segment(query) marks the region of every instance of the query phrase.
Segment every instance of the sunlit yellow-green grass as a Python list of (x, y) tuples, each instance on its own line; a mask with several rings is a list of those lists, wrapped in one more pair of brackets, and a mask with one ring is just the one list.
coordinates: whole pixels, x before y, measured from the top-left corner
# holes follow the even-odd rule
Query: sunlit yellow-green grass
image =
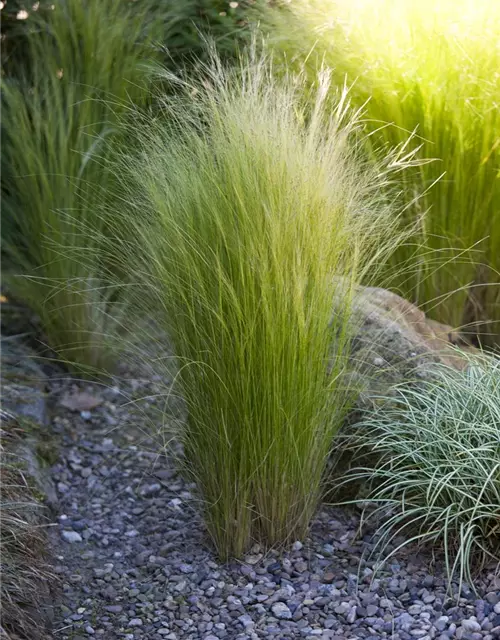
[(425, 191), (425, 195), (409, 211), (420, 228), (414, 239), (398, 252), (392, 266), (392, 284), (420, 304), (436, 318), (454, 326), (488, 322), (478, 328), (485, 334), (500, 333), (500, 3), (490, 0), (293, 0), (280, 11), (272, 10), (270, 41), (289, 58), (313, 70), (320, 64), (326, 64), (334, 70), (337, 81), (352, 84), (351, 97), (358, 105), (366, 102), (367, 126), (372, 133), (370, 140), (399, 143), (415, 130), (414, 146), (421, 143), (420, 156), (437, 160), (422, 166), (420, 172), (403, 181), (408, 194)]
[(115, 236), (110, 251), (133, 273), (138, 285), (134, 303), (169, 332), (179, 364), (179, 378), (189, 415), (183, 435), (187, 470), (197, 483), (203, 502), (208, 530), (221, 557), (240, 556), (254, 540), (273, 545), (303, 537), (318, 501), (325, 462), (350, 398), (343, 376), (349, 349), (351, 292), (354, 284), (372, 272), (398, 239), (391, 228), (396, 205), (385, 190), (394, 172), (403, 169), (402, 150), (389, 155), (375, 167), (357, 160), (359, 123), (345, 93), (335, 96), (336, 109), (329, 114), (324, 111), (331, 90), (324, 74), (310, 108), (304, 109), (300, 78), (274, 79), (269, 62), (248, 60), (240, 70), (226, 70), (215, 60), (200, 81), (190, 80), (176, 98), (163, 98), (161, 116), (141, 124), (137, 155), (127, 154), (118, 166), (122, 203), (114, 216), (125, 234)]
[[(145, 98), (145, 68), (140, 64), (154, 56), (152, 44), (161, 22), (151, 2), (142, 2), (142, 11), (118, 0), (61, 0), (42, 18), (32, 11), (26, 47), (15, 73), (3, 80), (2, 159), (2, 241), (4, 272), (8, 276), (10, 293), (31, 307), (40, 317), (46, 341), (63, 361), (88, 368), (110, 367), (108, 339), (120, 321), (117, 305), (110, 305), (116, 291), (104, 287), (100, 277), (102, 267), (97, 249), (98, 230), (102, 229), (99, 213), (102, 199), (106, 197), (112, 178), (106, 164), (116, 132), (116, 123), (132, 103)], [(81, 260), (82, 250), (94, 258)], [(83, 233), (91, 225), (94, 234)]]

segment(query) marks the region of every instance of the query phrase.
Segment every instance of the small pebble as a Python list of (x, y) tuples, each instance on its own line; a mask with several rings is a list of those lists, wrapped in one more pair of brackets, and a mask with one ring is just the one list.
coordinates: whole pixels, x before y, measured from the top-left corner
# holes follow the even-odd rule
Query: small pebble
[(292, 618), (292, 613), (287, 605), (281, 602), (278, 602), (272, 605), (271, 610), (274, 616), (279, 619), (283, 619), (288, 620)]
[(138, 627), (143, 625), (143, 623), (142, 619), (138, 618), (133, 618), (128, 621), (128, 626), (133, 627)]
[(63, 531), (61, 534), (62, 538), (67, 542), (71, 544), (75, 543), (79, 543), (82, 542), (82, 537), (78, 532), (74, 531)]

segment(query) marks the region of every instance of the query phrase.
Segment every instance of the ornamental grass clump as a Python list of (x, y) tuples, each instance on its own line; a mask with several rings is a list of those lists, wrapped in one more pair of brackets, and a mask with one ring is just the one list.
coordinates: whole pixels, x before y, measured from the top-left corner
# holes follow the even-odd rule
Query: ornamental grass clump
[[(99, 256), (98, 239), (105, 230), (105, 222), (99, 218), (102, 202), (111, 190), (112, 176), (108, 163), (118, 131), (117, 122), (133, 104), (147, 101), (144, 62), (156, 54), (151, 46), (161, 24), (159, 11), (147, 0), (141, 3), (142, 11), (118, 0), (61, 0), (43, 12), (31, 11), (22, 56), (3, 81), (2, 116), (2, 251), (9, 292), (30, 306), (40, 317), (46, 341), (62, 360), (89, 371), (111, 367), (108, 337), (112, 336), (120, 322), (120, 306), (116, 304), (116, 289), (104, 287), (100, 275), (103, 268)], [(84, 234), (82, 228), (94, 228), (94, 234)], [(88, 259), (80, 259), (85, 250)]]
[(403, 175), (402, 184), (410, 197), (415, 190), (424, 194), (407, 212), (419, 225), (414, 237), (396, 252), (391, 263), (391, 283), (436, 319), (456, 327), (465, 326), (482, 335), (482, 342), (493, 344), (500, 335), (500, 45), (500, 4), (494, 0), (329, 0), (293, 0), (280, 10), (270, 9), (271, 42), (290, 59), (309, 68), (313, 80), (316, 66), (326, 63), (334, 69), (338, 81), (352, 84), (351, 95), (354, 105), (366, 104), (368, 150), (371, 154), (371, 143), (395, 145), (415, 131), (414, 146), (422, 145), (419, 155), (436, 161), (421, 165), (421, 171)]
[[(46, 630), (40, 627), (40, 620), (47, 616), (42, 613), (47, 606), (50, 595), (49, 585), (54, 582), (55, 576), (47, 563), (47, 553), (48, 541), (45, 529), (49, 522), (47, 510), (38, 491), (33, 486), (25, 472), (25, 461), (5, 446), (10, 441), (16, 439), (16, 434), (6, 430), (0, 428), (0, 521), (0, 594), (2, 606), (2, 614), (0, 624), (0, 636), (7, 639), (22, 637), (38, 640), (46, 637)], [(2, 412), (0, 418), (9, 420), (9, 416)]]
[(353, 442), (364, 451), (371, 451), (372, 458), (378, 461), (374, 468), (367, 467), (351, 469), (345, 481), (368, 482), (368, 499), (380, 504), (370, 516), (381, 522), (376, 550), (383, 552), (402, 534), (406, 540), (390, 553), (395, 554), (404, 544), (415, 543), (444, 549), (448, 575), (472, 583), (472, 574), (489, 561), (500, 562), (500, 359), (474, 356), (470, 358), (467, 368), (461, 371), (444, 366), (437, 366), (431, 379), (413, 386), (409, 384), (395, 386), (394, 395), (388, 396), (373, 412), (368, 412), (354, 430)]
[(221, 557), (240, 556), (254, 540), (275, 546), (304, 536), (318, 502), (325, 462), (351, 396), (343, 379), (349, 349), (351, 296), (354, 284), (370, 274), (396, 240), (391, 230), (397, 194), (390, 193), (391, 174), (403, 168), (404, 148), (374, 168), (357, 162), (358, 114), (351, 113), (346, 92), (337, 95), (336, 109), (327, 115), (324, 108), (330, 91), (329, 73), (322, 73), (311, 109), (302, 104), (301, 78), (274, 79), (268, 61), (252, 60), (232, 72), (215, 60), (204, 72), (202, 81), (179, 82), (175, 98), (164, 97), (156, 117), (145, 122), (138, 134), (138, 154), (125, 156), (119, 169), (122, 204), (115, 217), (128, 216), (127, 235), (114, 238), (111, 252), (133, 269), (138, 286), (134, 304), (161, 324), (171, 336), (179, 367), (178, 377), (189, 415), (182, 434), (186, 469), (198, 485), (210, 535)]

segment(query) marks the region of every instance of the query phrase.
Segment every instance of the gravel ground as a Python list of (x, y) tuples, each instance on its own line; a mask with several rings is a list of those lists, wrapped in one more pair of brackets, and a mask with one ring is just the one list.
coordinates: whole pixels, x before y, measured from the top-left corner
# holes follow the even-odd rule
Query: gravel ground
[[(360, 512), (327, 508), (318, 514), (307, 540), (296, 543), (283, 555), (254, 547), (242, 562), (220, 564), (211, 552), (191, 487), (179, 476), (172, 461), (159, 455), (146, 418), (155, 402), (155, 381), (127, 380), (107, 389), (82, 384), (78, 387), (103, 401), (92, 410), (72, 411), (61, 406), (60, 398), (78, 388), (67, 383), (53, 383), (54, 415), (52, 428), (62, 441), (60, 461), (52, 470), (61, 501), (61, 512), (51, 532), (62, 586), (53, 638), (79, 640), (91, 637), (134, 640), (299, 638), (427, 640), (432, 639), (492, 640), (500, 637), (500, 576), (487, 569), (475, 586), (476, 594), (465, 585), (455, 597), (446, 596), (447, 585), (440, 560), (408, 549), (374, 574), (375, 562), (366, 559), (374, 542), (370, 531), (356, 538)], [(140, 404), (141, 410), (126, 398), (152, 395)]]

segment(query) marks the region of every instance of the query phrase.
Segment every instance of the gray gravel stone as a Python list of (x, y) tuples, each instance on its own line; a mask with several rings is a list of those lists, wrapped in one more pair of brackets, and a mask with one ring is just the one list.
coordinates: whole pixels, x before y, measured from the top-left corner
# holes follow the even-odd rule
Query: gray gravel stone
[(128, 626), (133, 627), (138, 627), (143, 625), (143, 623), (142, 619), (138, 618), (133, 618), (128, 621)]
[(62, 538), (67, 542), (71, 544), (75, 543), (79, 543), (82, 542), (82, 537), (78, 532), (74, 531), (67, 531), (65, 530), (61, 532), (61, 534)]
[(478, 620), (474, 618), (470, 618), (462, 621), (462, 627), (465, 631), (470, 633), (477, 632), (481, 631), (481, 625), (476, 621)]
[(292, 618), (292, 613), (287, 605), (281, 602), (276, 602), (278, 603), (273, 604), (271, 608), (273, 615), (279, 619), (288, 620)]
[(449, 616), (440, 616), (436, 621), (434, 624), (435, 628), (439, 631), (443, 631), (447, 628), (449, 620)]

